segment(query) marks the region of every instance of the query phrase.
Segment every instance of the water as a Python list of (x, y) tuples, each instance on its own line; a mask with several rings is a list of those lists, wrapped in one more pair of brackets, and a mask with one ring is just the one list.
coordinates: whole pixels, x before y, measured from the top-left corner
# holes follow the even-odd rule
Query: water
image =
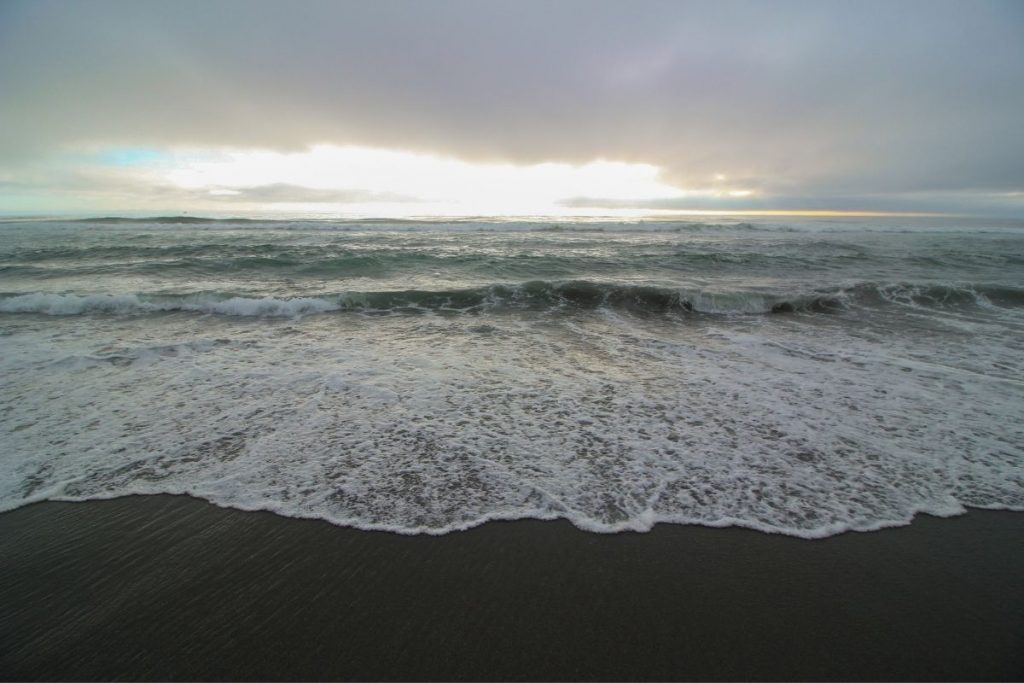
[(565, 518), (591, 531), (645, 530), (660, 522), (741, 526), (811, 538), (908, 523), (919, 512), (950, 516), (971, 507), (1024, 510), (1024, 226), (958, 219), (875, 219), (629, 223), (500, 221), (415, 222), (131, 220), (0, 222), (0, 510), (43, 499), (84, 500), (138, 493), (187, 493), (222, 505), (406, 533), (444, 533), (500, 518)]

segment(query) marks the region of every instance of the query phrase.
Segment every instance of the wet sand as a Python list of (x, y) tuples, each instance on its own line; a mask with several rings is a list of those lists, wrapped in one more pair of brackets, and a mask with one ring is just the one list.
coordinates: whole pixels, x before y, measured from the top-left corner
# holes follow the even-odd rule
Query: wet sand
[(84, 503), (40, 503), (0, 515), (0, 674), (4, 679), (293, 680), (341, 679), (464, 680), (524, 679), (651, 680), (1014, 680), (1024, 677), (1024, 514), (975, 511), (954, 519), (919, 518), (910, 527), (808, 541), (744, 530), (660, 525), (648, 534), (594, 535), (562, 522), (501, 522), (442, 537), (410, 537), (340, 528), (326, 523), (223, 509), (187, 497), (153, 496)]

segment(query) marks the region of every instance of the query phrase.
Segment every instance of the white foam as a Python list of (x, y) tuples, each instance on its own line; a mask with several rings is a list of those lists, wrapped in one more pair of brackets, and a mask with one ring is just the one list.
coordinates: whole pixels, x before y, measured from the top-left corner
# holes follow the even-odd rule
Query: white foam
[(320, 313), (339, 310), (341, 306), (337, 303), (318, 298), (305, 297), (285, 299), (279, 299), (270, 297), (254, 298), (233, 297), (224, 301), (200, 302), (182, 305), (183, 310), (188, 310), (238, 316), (256, 316), (289, 317), (306, 314)]
[(754, 293), (730, 293), (698, 292), (687, 297), (696, 312), (715, 314), (760, 314), (770, 312), (774, 303), (765, 297)]
[(660, 522), (746, 527), (810, 538), (908, 523), (915, 514), (957, 515), (969, 506), (1024, 510), (1024, 429), (1019, 424), (1022, 384), (999, 380), (1024, 370), (1012, 348), (980, 338), (937, 340), (925, 334), (880, 339), (826, 320), (811, 331), (786, 317), (720, 321), (714, 327), (617, 315), (567, 317), (490, 316), (486, 335), (475, 318), (325, 316), (254, 326), (236, 318), (125, 318), (114, 331), (101, 319), (56, 318), (40, 331), (31, 326), (3, 338), (5, 352), (0, 359), (0, 423), (5, 451), (0, 461), (0, 510), (44, 499), (84, 500), (138, 493), (184, 493), (223, 505), (403, 533), (446, 533), (495, 519), (564, 518), (591, 532), (643, 531)]

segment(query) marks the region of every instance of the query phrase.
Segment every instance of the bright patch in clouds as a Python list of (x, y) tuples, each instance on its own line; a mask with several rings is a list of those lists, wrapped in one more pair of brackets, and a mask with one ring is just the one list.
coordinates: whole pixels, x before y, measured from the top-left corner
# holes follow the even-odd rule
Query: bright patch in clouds
[[(576, 197), (594, 197), (624, 201), (680, 198), (688, 194), (659, 180), (659, 169), (651, 165), (599, 160), (583, 165), (545, 163), (533, 165), (483, 164), (399, 151), (323, 145), (298, 154), (266, 151), (232, 151), (213, 154), (176, 154), (171, 162), (152, 170), (155, 178), (182, 189), (207, 192), (211, 197), (258, 197), (258, 188), (287, 187), (325, 193), (333, 191), (347, 193), (348, 201), (389, 214), (525, 214), (558, 213), (562, 201)], [(308, 202), (308, 193), (297, 192), (294, 201), (278, 192), (272, 202), (293, 209), (329, 209), (331, 202)]]
[[(641, 215), (687, 213), (704, 210), (706, 200), (742, 199), (756, 193), (720, 178), (700, 188), (682, 188), (663, 182), (659, 166), (600, 159), (583, 164), (547, 162), (537, 164), (481, 163), (405, 151), (353, 146), (320, 145), (293, 153), (248, 149), (93, 147), (67, 152), (49, 167), (40, 166), (28, 189), (38, 188), (35, 194), (22, 190), (19, 204), (6, 197), (7, 204), (47, 210), (76, 206), (103, 213), (130, 211), (248, 215), (276, 214), (363, 217), (468, 216), (473, 215), (536, 216)], [(0, 175), (0, 210), (5, 201)]]

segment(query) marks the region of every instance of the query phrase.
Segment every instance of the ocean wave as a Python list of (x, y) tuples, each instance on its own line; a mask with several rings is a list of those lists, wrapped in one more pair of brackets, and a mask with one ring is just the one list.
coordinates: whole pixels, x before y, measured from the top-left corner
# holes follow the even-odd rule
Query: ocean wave
[(385, 278), (440, 272), (458, 275), (501, 277), (510, 280), (569, 278), (584, 279), (612, 279), (618, 274), (662, 272), (666, 274), (726, 268), (799, 269), (817, 268), (823, 270), (846, 267), (850, 261), (866, 259), (862, 253), (836, 246), (831, 253), (810, 255), (794, 250), (760, 254), (750, 250), (730, 252), (707, 247), (634, 249), (610, 256), (605, 246), (572, 244), (561, 249), (545, 249), (536, 245), (514, 248), (503, 254), (496, 248), (473, 252), (449, 244), (427, 248), (404, 245), (400, 248), (377, 245), (354, 248), (338, 245), (282, 245), (268, 244), (234, 245), (218, 242), (163, 246), (115, 245), (0, 251), (0, 275), (45, 279), (95, 275), (137, 275), (173, 277), (181, 273), (218, 276), (228, 272), (237, 278), (258, 278), (262, 276), (341, 280), (356, 277)]
[(1024, 307), (1024, 289), (1006, 286), (969, 284), (860, 283), (854, 285), (781, 294), (744, 291), (705, 291), (679, 288), (573, 280), (552, 282), (539, 280), (516, 284), (494, 284), (482, 287), (445, 290), (353, 291), (319, 297), (256, 297), (225, 293), (201, 293), (185, 295), (128, 294), (12, 293), (0, 295), (0, 313), (32, 313), (58, 316), (92, 314), (135, 315), (178, 311), (216, 315), (266, 317), (291, 317), (342, 311), (375, 313), (448, 312), (474, 312), (520, 309), (546, 310), (606, 308), (644, 314), (684, 314), (689, 313), (735, 315), (839, 312), (850, 308), (894, 305), (923, 308), (976, 307)]
[(451, 217), (399, 218), (306, 218), (286, 219), (231, 217), (220, 218), (182, 215), (172, 216), (140, 217), (112, 216), (82, 218), (58, 222), (112, 225), (122, 224), (139, 225), (149, 224), (162, 225), (230, 225), (235, 224), (254, 225), (285, 225), (304, 224), (325, 226), (426, 226), (431, 228), (462, 226), (473, 228), (483, 226), (493, 226), (497, 228), (540, 232), (555, 231), (590, 231), (620, 228), (627, 229), (645, 228), (653, 230), (696, 230), (729, 228), (743, 230), (754, 230), (764, 228), (789, 230), (790, 226), (731, 221), (710, 222), (686, 220), (648, 219), (624, 220), (616, 219), (584, 218), (527, 220), (514, 217)]
[(0, 313), (35, 313), (55, 316), (93, 314), (133, 315), (179, 311), (234, 316), (289, 317), (339, 310), (339, 306), (324, 299), (303, 297), (281, 299), (270, 297), (254, 298), (233, 296), (227, 297), (215, 295), (192, 295), (180, 297), (162, 296), (149, 297), (136, 294), (96, 294), (88, 295), (32, 293), (10, 296), (0, 299)]
[[(222, 218), (191, 216), (162, 216), (147, 218), (108, 216), (55, 222), (94, 225), (108, 227), (127, 226), (134, 229), (143, 226), (183, 226), (200, 230), (233, 229), (239, 225), (255, 229), (264, 228), (288, 230), (433, 232), (441, 231), (460, 232), (622, 233), (643, 232), (692, 233), (751, 232), (846, 232), (850, 227), (804, 223), (758, 222), (723, 219), (716, 221), (652, 218), (629, 219), (580, 217), (531, 220), (513, 217), (363, 218), (300, 218), (288, 219), (232, 217)], [(909, 228), (899, 227), (894, 232), (906, 232)]]
[(174, 215), (148, 217), (111, 215), (107, 216), (76, 218), (52, 216), (0, 217), (0, 224), (27, 224), (93, 230), (134, 230), (150, 228), (154, 231), (232, 231), (242, 228), (252, 230), (341, 232), (582, 232), (630, 233), (661, 232), (697, 233), (804, 233), (821, 234), (844, 233), (935, 234), (991, 234), (1014, 235), (1024, 234), (1024, 224), (1020, 220), (949, 216), (813, 217), (795, 215), (789, 218), (726, 215), (704, 218), (691, 216), (641, 216), (626, 218), (615, 216), (453, 216), (393, 218), (389, 217), (331, 217), (294, 215), (276, 216), (226, 217)]
[(856, 302), (864, 304), (886, 303), (906, 306), (932, 308), (942, 308), (966, 306), (977, 306), (989, 309), (994, 306), (1007, 308), (1024, 306), (1024, 288), (1003, 285), (963, 283), (957, 284), (873, 283), (863, 283), (851, 287), (847, 290)]

